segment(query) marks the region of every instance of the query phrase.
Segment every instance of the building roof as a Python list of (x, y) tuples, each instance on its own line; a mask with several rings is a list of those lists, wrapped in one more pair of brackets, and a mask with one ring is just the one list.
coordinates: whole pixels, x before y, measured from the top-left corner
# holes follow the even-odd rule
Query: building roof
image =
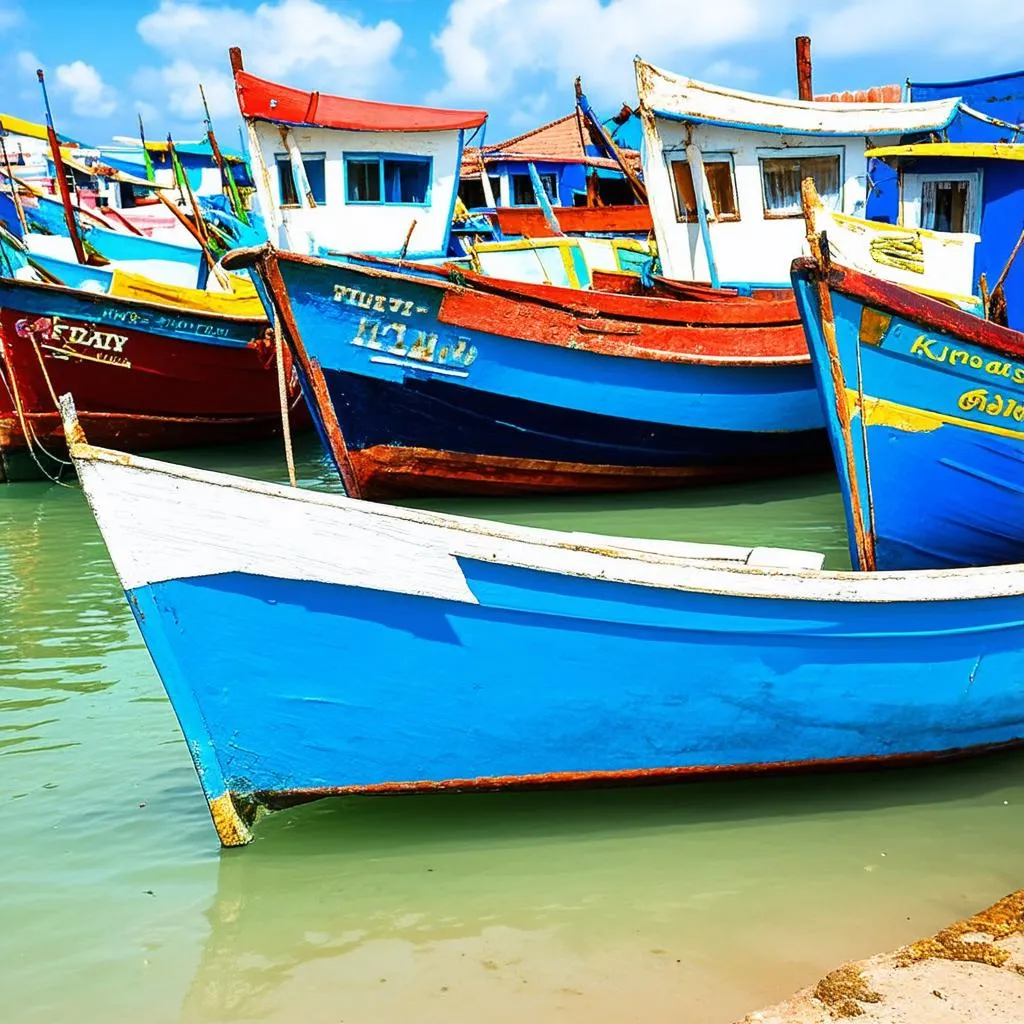
[(486, 112), (410, 106), (354, 99), (301, 90), (270, 82), (244, 71), (235, 73), (235, 83), (240, 112), (246, 119), (257, 119), (282, 124), (356, 131), (384, 132), (397, 131), (440, 131), (480, 127), (488, 117)]
[(920, 103), (884, 102), (817, 102), (786, 99), (728, 89), (694, 80), (653, 66), (638, 59), (636, 63), (638, 91), (642, 106), (659, 118), (755, 131), (789, 134), (844, 137), (905, 134), (946, 128), (956, 116), (961, 103), (957, 97)]
[(898, 84), (888, 84), (859, 90), (817, 94), (813, 97), (815, 102), (868, 103), (902, 103), (902, 87)]
[[(579, 164), (602, 169), (619, 171), (619, 166), (614, 160), (593, 155), (590, 151), (589, 134), (581, 119), (573, 112), (529, 131), (501, 142), (483, 147), (469, 147), (463, 152), (462, 174), (480, 174), (482, 161), (488, 164), (508, 162), (524, 162)], [(625, 158), (639, 166), (639, 154), (632, 150), (622, 150)]]

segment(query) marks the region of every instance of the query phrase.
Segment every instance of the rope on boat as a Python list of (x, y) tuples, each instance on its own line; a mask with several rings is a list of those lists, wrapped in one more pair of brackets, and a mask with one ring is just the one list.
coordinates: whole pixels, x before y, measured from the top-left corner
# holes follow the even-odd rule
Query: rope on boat
[(289, 416), (289, 407), (284, 362), (284, 348), (279, 316), (275, 309), (274, 323), (275, 357), (277, 372), (279, 397), (282, 425), (282, 433), (290, 485), (294, 488), (297, 484)]
[(52, 483), (71, 488), (71, 485), (61, 480), (59, 475), (55, 476), (43, 465), (36, 453), (36, 449), (58, 464), (71, 465), (71, 463), (56, 456), (45, 448), (36, 435), (22, 403), (13, 366), (7, 362), (8, 374), (0, 372), (0, 376), (10, 397), (19, 421), (29, 454), (41, 474)]

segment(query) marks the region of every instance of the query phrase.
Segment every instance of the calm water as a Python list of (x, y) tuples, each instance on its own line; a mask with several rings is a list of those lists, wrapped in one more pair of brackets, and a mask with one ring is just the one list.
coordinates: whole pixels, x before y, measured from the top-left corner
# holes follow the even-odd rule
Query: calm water
[[(76, 488), (14, 484), (0, 495), (0, 1022), (255, 1022), (469, 1024), (479, 1022), (726, 1022), (816, 979), (839, 962), (915, 938), (1022, 885), (1024, 756), (1002, 756), (919, 770), (690, 784), (653, 789), (346, 799), (310, 805), (263, 819), (253, 846), (221, 854), (186, 750), (84, 502)], [(448, 502), (445, 507), (537, 525), (633, 535), (809, 547), (827, 552), (831, 565), (846, 565), (841, 509), (831, 479), (823, 476), (786, 483), (673, 495), (535, 502)], [(177, 456), (198, 464), (270, 479), (283, 475), (277, 448)], [(306, 484), (330, 487), (330, 475), (307, 443), (301, 467)]]

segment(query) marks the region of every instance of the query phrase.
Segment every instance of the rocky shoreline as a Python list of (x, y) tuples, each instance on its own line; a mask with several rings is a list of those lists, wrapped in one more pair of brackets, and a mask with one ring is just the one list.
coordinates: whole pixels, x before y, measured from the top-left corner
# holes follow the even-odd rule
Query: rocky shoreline
[(781, 1004), (749, 1014), (735, 1024), (828, 1024), (855, 1019), (862, 1024), (1020, 1024), (1024, 1021), (1024, 889), (1007, 896), (987, 909), (895, 951), (844, 965)]

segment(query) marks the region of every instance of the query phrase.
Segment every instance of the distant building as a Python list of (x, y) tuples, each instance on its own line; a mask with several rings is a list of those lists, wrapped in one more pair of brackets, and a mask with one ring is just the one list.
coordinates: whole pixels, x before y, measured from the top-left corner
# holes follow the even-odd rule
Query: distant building
[[(463, 153), (458, 194), (469, 210), (491, 207), (482, 179), (485, 167), (495, 207), (537, 206), (528, 167), (533, 162), (552, 205), (558, 207), (587, 206), (589, 176), (591, 192), (604, 205), (628, 205), (636, 200), (618, 164), (605, 156), (591, 143), (585, 120), (574, 112), (518, 136), (485, 147), (468, 147)], [(620, 115), (604, 123), (633, 169), (640, 172), (638, 119), (626, 105)]]

